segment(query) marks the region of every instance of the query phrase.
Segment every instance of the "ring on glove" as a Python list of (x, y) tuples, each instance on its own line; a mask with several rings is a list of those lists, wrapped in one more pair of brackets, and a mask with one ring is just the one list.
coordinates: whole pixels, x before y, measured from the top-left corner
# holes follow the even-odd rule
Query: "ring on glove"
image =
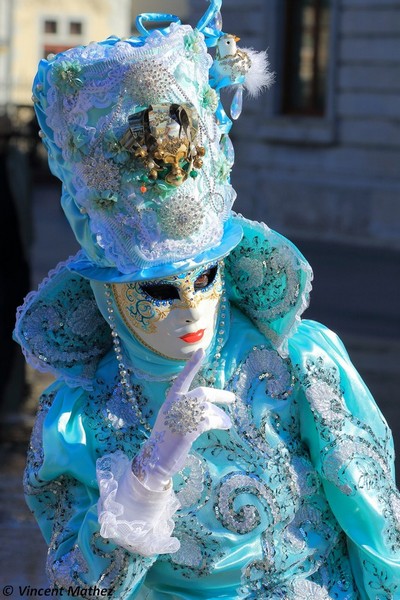
[(204, 404), (200, 402), (199, 398), (183, 394), (168, 408), (165, 408), (164, 412), (165, 416), (165, 424), (172, 433), (183, 435), (196, 431), (200, 422), (205, 420), (204, 413)]

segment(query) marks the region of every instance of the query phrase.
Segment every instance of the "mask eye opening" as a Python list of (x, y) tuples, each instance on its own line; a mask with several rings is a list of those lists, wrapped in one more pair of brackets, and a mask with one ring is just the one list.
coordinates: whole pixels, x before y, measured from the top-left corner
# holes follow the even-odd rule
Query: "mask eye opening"
[(165, 301), (172, 301), (180, 298), (178, 290), (175, 286), (168, 284), (150, 284), (143, 284), (140, 286), (143, 293), (147, 296), (152, 300)]
[(197, 278), (194, 283), (194, 287), (195, 291), (199, 290), (204, 291), (211, 287), (215, 280), (218, 270), (218, 264), (212, 266), (205, 269)]

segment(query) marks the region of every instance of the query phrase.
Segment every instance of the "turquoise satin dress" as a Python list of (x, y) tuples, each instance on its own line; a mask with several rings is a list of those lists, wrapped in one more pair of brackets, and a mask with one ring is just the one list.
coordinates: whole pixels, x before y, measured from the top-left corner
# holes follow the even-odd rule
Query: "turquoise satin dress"
[[(309, 273), (303, 258), (288, 242), (274, 234), (252, 237), (248, 230), (238, 254), (226, 260), (228, 293), (231, 301), (230, 320), (219, 361), (213, 361), (212, 351), (196, 383), (235, 391), (236, 401), (228, 409), (234, 426), (228, 431), (211, 431), (200, 435), (182, 472), (174, 478), (174, 490), (182, 506), (175, 515), (174, 535), (182, 543), (177, 553), (146, 557), (131, 553), (100, 536), (97, 515), (98, 488), (96, 478), (96, 460), (119, 450), (132, 459), (149, 433), (138, 422), (137, 412), (121, 395), (117, 363), (112, 349), (96, 360), (96, 369), (86, 377), (86, 384), (67, 383), (65, 373), (43, 394), (31, 443), (25, 475), (26, 498), (49, 546), (47, 570), (51, 582), (63, 588), (97, 586), (119, 599), (183, 600), (227, 598), (309, 600), (400, 599), (400, 497), (395, 485), (392, 435), (381, 413), (337, 336), (319, 323), (299, 318), (309, 287)], [(275, 262), (279, 246), (298, 261), (294, 280), (286, 260), (285, 292), (279, 299), (293, 298), (280, 312), (272, 308), (283, 269), (277, 269), (273, 288), (268, 290), (270, 314), (257, 321), (249, 303), (256, 307), (258, 292), (247, 293), (248, 303), (238, 301), (238, 293), (250, 284), (245, 275), (258, 251), (265, 257), (267, 241)], [(165, 377), (144, 376), (142, 371), (132, 375), (132, 384), (142, 416), (151, 427), (173, 377), (164, 364), (159, 366)], [(32, 317), (35, 301), (23, 313)], [(242, 259), (242, 274), (233, 271)], [(245, 262), (245, 246), (252, 249)]]

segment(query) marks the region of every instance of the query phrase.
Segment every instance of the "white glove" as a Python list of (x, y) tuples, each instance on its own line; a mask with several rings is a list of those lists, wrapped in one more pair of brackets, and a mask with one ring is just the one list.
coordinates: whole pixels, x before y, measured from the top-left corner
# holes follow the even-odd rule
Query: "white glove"
[(194, 441), (204, 432), (213, 429), (230, 429), (231, 421), (229, 417), (222, 409), (217, 407), (214, 403), (227, 404), (233, 403), (235, 397), (232, 392), (206, 387), (198, 387), (193, 390), (189, 391), (190, 386), (201, 365), (205, 354), (203, 348), (195, 352), (174, 382), (163, 404), (160, 409), (150, 437), (132, 462), (132, 469), (137, 478), (150, 490), (159, 490), (166, 489), (170, 484), (170, 478), (184, 466), (188, 454)]

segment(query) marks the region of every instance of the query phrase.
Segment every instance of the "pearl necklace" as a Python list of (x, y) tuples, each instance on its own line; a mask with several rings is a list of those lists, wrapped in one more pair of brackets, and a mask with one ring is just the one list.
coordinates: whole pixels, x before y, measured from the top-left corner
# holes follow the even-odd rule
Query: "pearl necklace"
[(126, 399), (133, 407), (138, 421), (146, 431), (151, 432), (151, 428), (143, 416), (139, 408), (130, 380), (131, 373), (129, 368), (125, 366), (124, 361), (123, 352), (115, 321), (114, 310), (112, 299), (112, 293), (110, 284), (105, 284), (105, 293), (107, 306), (108, 320), (111, 331), (113, 346), (118, 366), (120, 384)]

